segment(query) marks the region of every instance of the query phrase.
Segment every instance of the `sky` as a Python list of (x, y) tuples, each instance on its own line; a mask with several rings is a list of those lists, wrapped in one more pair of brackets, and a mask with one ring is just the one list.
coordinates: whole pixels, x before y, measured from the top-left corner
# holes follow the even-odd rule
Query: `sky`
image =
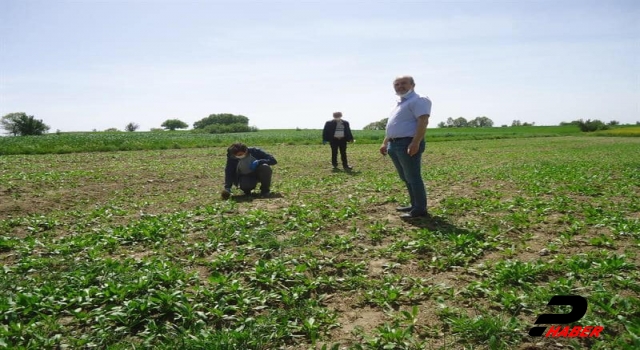
[(594, 119), (634, 124), (640, 120), (640, 1), (592, 0), (447, 1), (299, 0), (264, 1), (92, 0), (59, 1), (0, 0), (0, 116), (19, 111), (43, 120), (54, 131), (88, 131), (115, 128), (122, 130), (130, 121), (139, 125), (140, 132), (159, 127), (166, 119), (179, 119), (190, 125), (212, 114), (229, 113), (247, 116), (250, 125), (263, 129), (321, 129), (334, 111), (341, 111), (353, 130), (387, 117), (396, 102), (392, 82), (399, 75), (412, 75), (416, 83), (415, 91), (433, 100), (429, 128), (450, 118), (488, 116), (497, 127), (518, 120), (539, 125), (557, 125), (563, 121)]

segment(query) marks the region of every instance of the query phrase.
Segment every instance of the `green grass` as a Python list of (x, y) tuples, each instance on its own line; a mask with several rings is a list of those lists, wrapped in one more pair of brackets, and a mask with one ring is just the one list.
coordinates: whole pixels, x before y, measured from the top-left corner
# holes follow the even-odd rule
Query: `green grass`
[[(206, 134), (189, 131), (139, 132), (82, 132), (50, 134), (39, 136), (9, 137), (0, 137), (0, 155), (19, 154), (62, 154), (80, 152), (108, 152), (117, 151), (203, 148), (227, 146), (234, 142), (241, 141), (251, 145), (276, 145), (280, 144), (299, 145), (321, 144), (321, 130), (302, 129), (304, 130), (263, 130), (256, 132), (228, 134)], [(443, 141), (485, 139), (561, 136), (581, 134), (576, 126), (540, 126), (535, 127), (473, 128), (442, 128), (429, 129), (426, 136), (428, 141)], [(357, 143), (364, 144), (379, 144), (384, 136), (384, 131), (371, 131), (357, 130), (353, 132)]]
[[(223, 202), (218, 197), (223, 181), (226, 141), (217, 147), (90, 153), (3, 155), (0, 163), (0, 348), (21, 349), (87, 348), (129, 349), (140, 348), (177, 349), (482, 349), (549, 348), (557, 344), (576, 349), (631, 349), (640, 347), (640, 256), (640, 138), (567, 136), (428, 142), (423, 171), (429, 193), (429, 209), (435, 219), (410, 223), (399, 220), (394, 208), (408, 199), (390, 160), (378, 154), (378, 143), (349, 145), (348, 151), (355, 172), (332, 172), (327, 146), (279, 143), (275, 137), (259, 144), (279, 159), (274, 171), (273, 199), (235, 197)], [(562, 312), (545, 307), (551, 297), (562, 294), (582, 294), (590, 304), (586, 315), (577, 325), (605, 326), (601, 338), (535, 339), (526, 334), (540, 313)], [(150, 134), (122, 133), (122, 137)]]

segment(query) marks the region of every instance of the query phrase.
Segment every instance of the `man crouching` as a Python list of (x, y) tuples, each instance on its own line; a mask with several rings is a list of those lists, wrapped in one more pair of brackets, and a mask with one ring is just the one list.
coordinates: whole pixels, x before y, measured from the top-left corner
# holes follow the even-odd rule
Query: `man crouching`
[(272, 175), (272, 170), (270, 166), (277, 164), (277, 160), (271, 155), (258, 148), (248, 147), (242, 143), (234, 143), (227, 149), (227, 158), (225, 170), (225, 184), (221, 194), (222, 199), (228, 199), (231, 195), (231, 191), (232, 185), (239, 187), (246, 195), (250, 195), (252, 190), (256, 188), (257, 184), (261, 183), (260, 192), (261, 196), (266, 197), (270, 195), (270, 190)]

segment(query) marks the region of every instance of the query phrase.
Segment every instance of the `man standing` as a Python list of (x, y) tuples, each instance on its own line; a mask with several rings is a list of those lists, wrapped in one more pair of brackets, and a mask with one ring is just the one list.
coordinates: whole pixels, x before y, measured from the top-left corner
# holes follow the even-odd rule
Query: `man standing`
[(342, 165), (345, 170), (350, 170), (353, 168), (348, 163), (346, 154), (347, 142), (353, 142), (354, 139), (348, 122), (342, 119), (342, 112), (333, 112), (333, 120), (331, 120), (326, 122), (323, 130), (323, 144), (330, 143), (331, 149), (331, 161), (334, 169), (338, 167), (337, 154), (340, 151)]
[(246, 195), (250, 195), (252, 190), (256, 188), (258, 181), (261, 185), (261, 196), (266, 197), (270, 195), (270, 190), (272, 175), (272, 170), (270, 166), (277, 164), (276, 159), (271, 155), (258, 148), (248, 147), (242, 143), (234, 143), (227, 149), (227, 159), (225, 169), (225, 181), (224, 188), (221, 193), (222, 199), (228, 199), (231, 194), (231, 189), (232, 185), (237, 185)]
[(427, 196), (421, 172), (421, 156), (425, 149), (425, 142), (424, 138), (432, 104), (430, 99), (419, 95), (414, 91), (415, 85), (413, 77), (409, 76), (400, 76), (394, 80), (393, 85), (396, 93), (399, 97), (396, 106), (392, 111), (387, 123), (385, 137), (379, 151), (384, 155), (389, 154), (396, 168), (400, 178), (405, 184), (408, 190), (410, 199), (410, 205), (396, 208), (399, 212), (405, 212), (400, 217), (405, 218), (411, 218), (427, 216)]

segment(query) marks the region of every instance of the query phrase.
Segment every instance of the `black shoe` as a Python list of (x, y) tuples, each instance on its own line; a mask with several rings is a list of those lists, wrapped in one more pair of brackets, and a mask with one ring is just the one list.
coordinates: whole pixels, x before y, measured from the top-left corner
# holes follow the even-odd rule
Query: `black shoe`
[(338, 166), (337, 165), (333, 165), (333, 169), (336, 170), (338, 169)]
[(418, 218), (423, 217), (427, 217), (429, 216), (428, 212), (424, 211), (425, 212), (411, 212), (405, 213), (400, 215), (400, 218), (405, 219)]
[(344, 170), (348, 171), (353, 169), (353, 167), (349, 165), (345, 165), (344, 167), (343, 165)]
[(412, 208), (412, 206), (398, 206), (397, 208), (396, 206), (396, 211), (401, 212), (410, 212)]
[(269, 190), (261, 190), (260, 196), (264, 198), (269, 197), (271, 195), (271, 191)]
[(243, 191), (244, 195), (247, 196), (251, 196), (251, 193), (253, 192), (249, 191)]

